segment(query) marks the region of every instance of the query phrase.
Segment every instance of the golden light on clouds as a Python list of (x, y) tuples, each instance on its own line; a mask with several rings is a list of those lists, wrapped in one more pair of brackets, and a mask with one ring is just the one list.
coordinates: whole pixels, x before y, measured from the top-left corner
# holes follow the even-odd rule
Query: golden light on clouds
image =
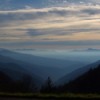
[(75, 6), (61, 7), (52, 7), (37, 9), (33, 8), (25, 9), (14, 10), (4, 11), (0, 11), (0, 22), (1, 20), (0, 27), (0, 41), (5, 42), (5, 41), (16, 42), (40, 42), (42, 43), (60, 41), (83, 41), (96, 41), (100, 40), (100, 6), (90, 5), (92, 6), (85, 5), (77, 6), (73, 5)]

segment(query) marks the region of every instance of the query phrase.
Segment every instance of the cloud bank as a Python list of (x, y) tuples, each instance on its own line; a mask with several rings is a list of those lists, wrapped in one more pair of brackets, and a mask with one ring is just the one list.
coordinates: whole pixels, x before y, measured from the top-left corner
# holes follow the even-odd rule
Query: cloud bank
[(30, 46), (29, 45), (34, 47), (42, 45), (50, 45), (54, 44), (59, 46), (62, 45), (67, 46), (65, 45), (72, 46), (79, 45), (78, 41), (82, 41), (81, 45), (85, 44), (86, 46), (86, 40), (88, 45), (92, 45), (91, 44), (95, 45), (94, 41), (97, 41), (98, 44), (100, 39), (100, 27), (99, 29), (100, 23), (100, 6), (98, 5), (90, 5), (92, 6), (86, 5), (79, 5), (77, 6), (73, 5), (75, 6), (59, 7), (51, 7), (38, 9), (30, 7), (24, 9), (12, 10), (1, 10), (0, 13), (0, 42), (3, 43), (11, 44), (12, 42), (12, 46), (15, 43), (22, 45)]

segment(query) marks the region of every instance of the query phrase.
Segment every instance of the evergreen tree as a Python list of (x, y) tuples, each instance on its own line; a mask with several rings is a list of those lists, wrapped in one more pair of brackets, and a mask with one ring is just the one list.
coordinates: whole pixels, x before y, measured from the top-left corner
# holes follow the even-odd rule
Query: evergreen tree
[(53, 83), (50, 77), (48, 77), (48, 78), (43, 86), (42, 86), (40, 91), (44, 93), (49, 93), (53, 92), (53, 87), (54, 89)]

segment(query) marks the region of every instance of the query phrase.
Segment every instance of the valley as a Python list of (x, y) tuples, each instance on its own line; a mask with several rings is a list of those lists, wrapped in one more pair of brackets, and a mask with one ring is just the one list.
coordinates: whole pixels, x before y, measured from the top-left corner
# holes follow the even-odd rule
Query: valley
[[(12, 85), (7, 91), (9, 91), (9, 89), (15, 91), (22, 91), (24, 90), (20, 90), (21, 88), (21, 84), (23, 84), (23, 88), (27, 88), (24, 91), (29, 91), (27, 90), (30, 84), (30, 89), (32, 89), (33, 90), (29, 90), (30, 92), (34, 90), (35, 91), (39, 91), (37, 90), (42, 88), (41, 87), (47, 81), (52, 81), (53, 82), (49, 84), (54, 84), (52, 85), (57, 86), (69, 83), (69, 82), (74, 80), (85, 73), (89, 71), (88, 70), (96, 68), (99, 66), (100, 62), (99, 60), (95, 61), (97, 59), (99, 58), (99, 56), (95, 59), (95, 57), (91, 59), (91, 63), (93, 59), (94, 61), (94, 62), (89, 64), (88, 63), (90, 62), (85, 62), (86, 59), (90, 56), (89, 53), (91, 54), (92, 53), (97, 51), (87, 51), (88, 55), (86, 54), (88, 56), (84, 56), (84, 59), (82, 63), (82, 59), (76, 61), (70, 60), (65, 60), (68, 59), (66, 54), (66, 59), (52, 58), (50, 57), (49, 59), (49, 52), (47, 58), (42, 56), (37, 56), (32, 54), (22, 53), (18, 51), (18, 52), (8, 50), (4, 49), (0, 49), (0, 68), (1, 78), (3, 78), (5, 79), (1, 80), (1, 87), (3, 84), (6, 90), (7, 86), (5, 82), (5, 81), (11, 84), (13, 84), (13, 86), (19, 85), (18, 86), (18, 88), (14, 89), (16, 90), (11, 89)], [(74, 51), (75, 53), (74, 55), (72, 51), (71, 52), (70, 56), (74, 57), (77, 52), (78, 54), (78, 51)], [(84, 51), (81, 51), (80, 57), (83, 58)], [(57, 51), (54, 56), (58, 54), (59, 53)], [(64, 52), (60, 52), (59, 54), (61, 55)], [(99, 54), (99, 51), (97, 53)], [(34, 86), (32, 85), (33, 83), (34, 85)], [(42, 50), (41, 53), (43, 52)], [(48, 52), (50, 51), (45, 51)], [(66, 53), (67, 54), (67, 50)], [(14, 88), (16, 87), (12, 87)], [(34, 53), (34, 50), (33, 51)], [(49, 80), (48, 79), (49, 77)], [(35, 89), (36, 88), (38, 89)]]
[(0, 100), (42, 100), (49, 99), (47, 100), (70, 99), (100, 99), (100, 26), (100, 0), (0, 0)]

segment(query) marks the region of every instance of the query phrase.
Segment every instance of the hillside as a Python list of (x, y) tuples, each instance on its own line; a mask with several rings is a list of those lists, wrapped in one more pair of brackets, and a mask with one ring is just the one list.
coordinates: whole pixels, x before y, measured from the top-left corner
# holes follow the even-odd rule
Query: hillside
[(31, 79), (33, 80), (35, 84), (37, 84), (38, 87), (43, 81), (43, 80), (40, 76), (35, 74), (34, 71), (34, 69), (35, 71), (34, 66), (32, 70), (31, 66), (32, 68), (32, 65), (29, 64), (25, 62), (22, 62), (18, 60), (13, 59), (9, 57), (0, 55), (0, 71), (4, 73), (10, 77), (11, 79), (15, 81), (18, 80), (22, 79), (25, 75), (27, 75), (33, 78)]
[[(26, 93), (32, 92), (36, 92), (37, 90), (37, 84), (39, 84), (35, 82), (37, 81), (30, 76), (30, 75), (23, 73), (22, 72), (22, 77), (21, 77), (18, 79), (16, 80), (9, 76), (6, 72), (0, 71), (0, 93), (23, 93), (28, 92)], [(18, 78), (18, 72), (16, 76)], [(4, 65), (3, 65), (4, 67), (6, 66)]]
[(86, 66), (80, 68), (71, 72), (72, 73), (67, 74), (59, 79), (55, 84), (60, 85), (62, 85), (71, 81), (75, 79), (80, 76), (86, 72), (90, 69), (92, 68), (96, 68), (100, 63), (100, 61), (99, 61), (92, 63)]
[(73, 81), (69, 82), (69, 83), (64, 85), (61, 90), (61, 91), (66, 92), (82, 93), (100, 93), (100, 76), (99, 78), (100, 74), (100, 64), (97, 68), (91, 69), (87, 72), (79, 77)]

